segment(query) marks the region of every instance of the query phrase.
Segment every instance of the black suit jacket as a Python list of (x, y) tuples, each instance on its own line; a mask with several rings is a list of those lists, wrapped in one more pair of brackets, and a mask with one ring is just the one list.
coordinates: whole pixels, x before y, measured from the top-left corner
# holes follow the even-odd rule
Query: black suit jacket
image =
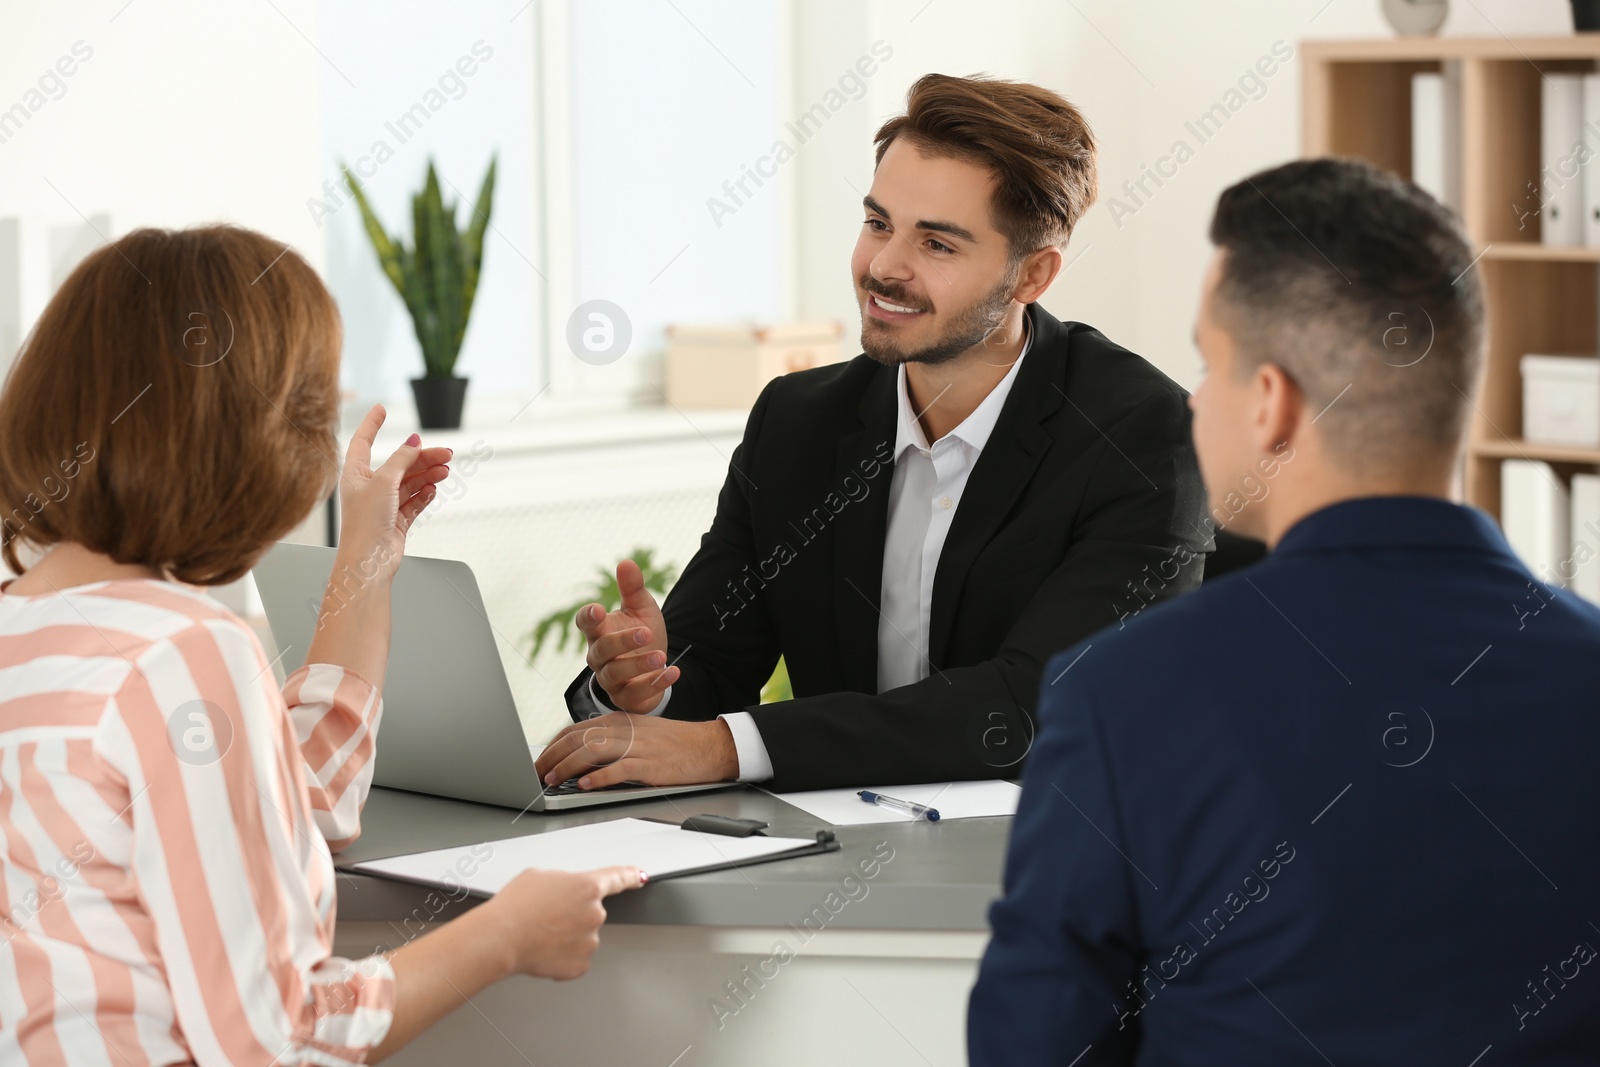
[[(968, 480), (941, 553), (933, 583), (927, 679), (877, 693), (879, 602), (897, 415), (897, 372), (866, 357), (779, 377), (762, 390), (732, 461), (711, 528), (663, 604), (671, 660), (682, 670), (664, 715), (701, 721), (738, 709), (752, 712), (773, 764), (773, 787), (785, 790), (1017, 776), (1031, 740), (1043, 666), (1052, 654), (1137, 613), (1145, 604), (1198, 586), (1213, 534), (1190, 438), (1186, 392), (1147, 362), (1081, 323), (1063, 323), (1031, 304), (1032, 341), (991, 435)], [(783, 654), (796, 699), (760, 706), (758, 693)], [(589, 676), (586, 670), (567, 691), (569, 707)]]

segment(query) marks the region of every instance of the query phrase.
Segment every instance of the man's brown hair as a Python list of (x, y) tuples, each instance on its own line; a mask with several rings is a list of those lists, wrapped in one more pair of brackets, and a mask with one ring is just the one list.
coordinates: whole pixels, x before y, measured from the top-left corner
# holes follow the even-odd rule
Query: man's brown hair
[(1098, 189), (1097, 148), (1090, 126), (1076, 107), (1054, 92), (1033, 85), (983, 77), (962, 78), (929, 73), (918, 79), (908, 92), (906, 113), (885, 123), (875, 135), (877, 162), (895, 139), (904, 138), (923, 154), (960, 159), (987, 167), (997, 180), (992, 204), (994, 227), (1006, 236), (1013, 260), (1045, 247), (1065, 244), (1075, 225), (1096, 199)]
[(18, 544), (41, 548), (70, 541), (124, 564), (143, 564), (186, 584), (223, 584), (242, 576), (270, 544), (298, 525), (337, 482), (338, 364), (342, 335), (337, 306), (309, 264), (281, 243), (240, 227), (213, 226), (178, 231), (140, 229), (92, 253), (76, 268), (47, 306), (7, 377), (0, 403), (0, 553), (19, 574)]

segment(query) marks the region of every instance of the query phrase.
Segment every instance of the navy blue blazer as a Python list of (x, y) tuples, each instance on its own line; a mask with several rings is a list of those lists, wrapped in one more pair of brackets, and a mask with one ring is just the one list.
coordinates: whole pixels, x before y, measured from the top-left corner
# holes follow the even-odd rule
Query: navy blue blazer
[(971, 1064), (1338, 1064), (1597, 1064), (1600, 1051), (1600, 608), (1534, 580), (1484, 513), (1432, 498), (1373, 498), (1338, 503), (1297, 522), (1267, 559), (1090, 637), (1052, 659), (1042, 677), (1038, 735), (1028, 761), (991, 940), (968, 1009)]

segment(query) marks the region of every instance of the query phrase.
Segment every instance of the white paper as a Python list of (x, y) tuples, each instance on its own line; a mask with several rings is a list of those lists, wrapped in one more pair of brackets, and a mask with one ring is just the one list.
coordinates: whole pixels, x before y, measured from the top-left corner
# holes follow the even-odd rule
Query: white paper
[(530, 868), (575, 872), (618, 865), (640, 866), (650, 877), (765, 857), (816, 844), (814, 839), (767, 837), (734, 837), (683, 830), (677, 825), (626, 818), (524, 836), (353, 864), (358, 871), (494, 894), (519, 873)]
[[(866, 786), (866, 790), (933, 808), (939, 812), (940, 820), (1015, 815), (1021, 788), (1008, 781), (992, 780), (918, 785)], [(771, 794), (835, 826), (844, 826), (915, 821), (913, 817), (890, 808), (865, 802), (858, 795), (858, 789), (827, 790)]]

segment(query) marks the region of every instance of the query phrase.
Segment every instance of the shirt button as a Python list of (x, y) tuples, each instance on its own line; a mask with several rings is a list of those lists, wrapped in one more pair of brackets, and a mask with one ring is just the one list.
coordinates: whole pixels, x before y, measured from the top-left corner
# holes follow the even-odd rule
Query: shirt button
[(944, 496), (939, 500), (939, 504), (942, 509), (949, 509), (953, 503), (952, 499), (948, 496)]

